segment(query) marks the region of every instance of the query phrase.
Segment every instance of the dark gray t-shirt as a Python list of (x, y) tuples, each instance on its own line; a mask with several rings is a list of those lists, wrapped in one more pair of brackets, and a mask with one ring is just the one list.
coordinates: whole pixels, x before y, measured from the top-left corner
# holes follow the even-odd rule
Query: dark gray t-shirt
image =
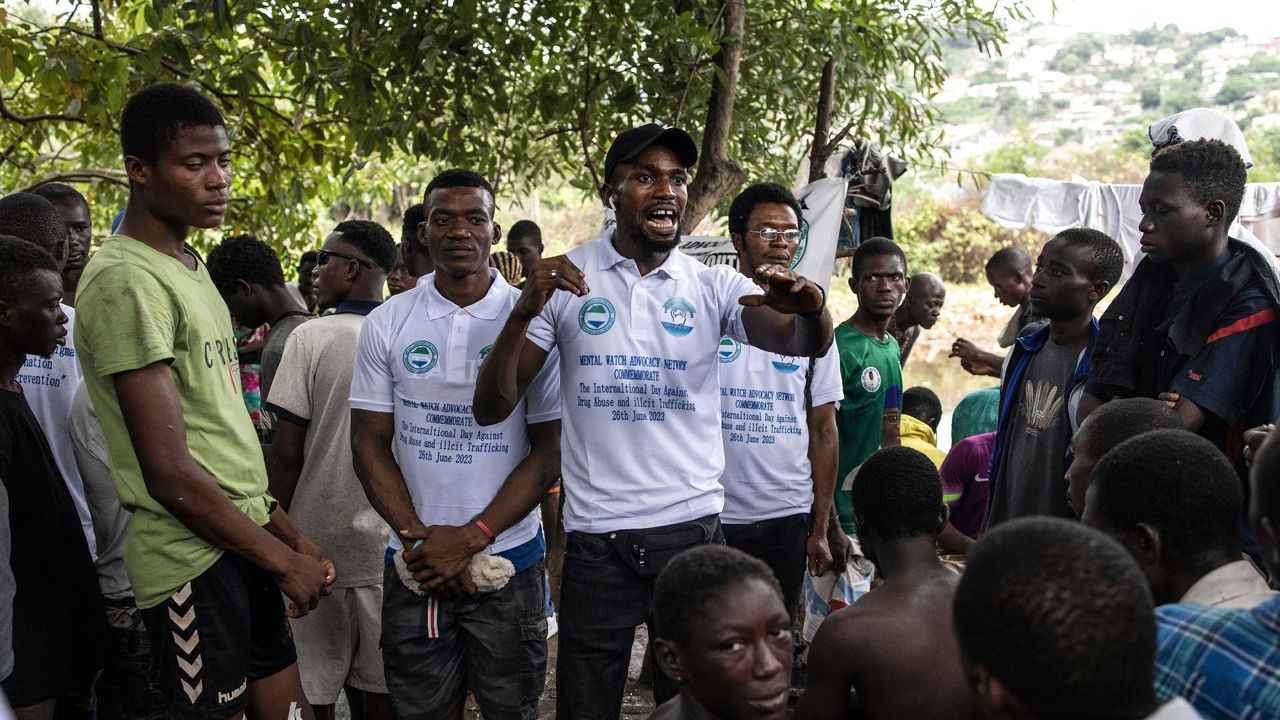
[(283, 355), (287, 338), (297, 326), (313, 318), (310, 314), (286, 315), (269, 328), (264, 337), (265, 344), (262, 351), (260, 377), (261, 398), (265, 401), (269, 396), (270, 388)]
[(1081, 350), (1055, 344), (1050, 338), (1031, 360), (1018, 391), (1016, 415), (1009, 421), (1002, 464), (991, 497), (988, 526), (993, 527), (1001, 522), (1022, 517), (1044, 515), (1073, 518), (1067, 501), (1064, 460), (1073, 431), (1064, 411)]
[(9, 562), (11, 541), (9, 523), (9, 514), (7, 494), (4, 485), (0, 482), (0, 680), (5, 679), (12, 672), (14, 659), (12, 644), (13, 603), (15, 591), (15, 581)]

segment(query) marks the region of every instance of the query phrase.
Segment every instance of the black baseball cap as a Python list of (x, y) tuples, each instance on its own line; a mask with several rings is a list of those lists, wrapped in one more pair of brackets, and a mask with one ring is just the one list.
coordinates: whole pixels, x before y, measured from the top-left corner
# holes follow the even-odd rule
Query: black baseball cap
[(698, 154), (697, 146), (689, 134), (680, 128), (665, 128), (655, 122), (624, 131), (615, 138), (606, 155), (604, 181), (608, 182), (618, 164), (631, 160), (637, 155), (650, 146), (657, 145), (670, 149), (676, 153), (682, 165), (687, 168), (694, 166), (697, 162)]

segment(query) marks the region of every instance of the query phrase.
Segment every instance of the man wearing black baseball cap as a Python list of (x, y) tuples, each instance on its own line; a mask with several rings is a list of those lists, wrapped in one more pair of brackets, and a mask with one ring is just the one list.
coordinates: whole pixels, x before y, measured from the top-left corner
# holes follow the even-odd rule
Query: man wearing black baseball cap
[[(651, 622), (649, 608), (654, 579), (669, 559), (686, 548), (724, 540), (718, 517), (724, 503), (719, 478), (723, 470), (717, 350), (723, 335), (781, 355), (822, 356), (832, 341), (832, 328), (820, 287), (781, 266), (766, 264), (754, 270), (764, 292), (732, 268), (709, 268), (677, 251), (690, 167), (697, 161), (697, 146), (685, 131), (651, 124), (621, 132), (608, 150), (600, 196), (618, 220), (596, 240), (534, 264), (523, 292), (480, 371), (473, 408), (476, 419), (486, 426), (503, 420), (517, 407), (532, 378), (552, 356), (561, 374), (562, 438), (561, 454), (567, 540), (561, 595), (557, 716), (576, 719), (618, 718), (636, 625)], [(660, 703), (676, 694), (671, 682), (659, 677), (654, 694)], [(756, 422), (769, 422), (762, 409)]]

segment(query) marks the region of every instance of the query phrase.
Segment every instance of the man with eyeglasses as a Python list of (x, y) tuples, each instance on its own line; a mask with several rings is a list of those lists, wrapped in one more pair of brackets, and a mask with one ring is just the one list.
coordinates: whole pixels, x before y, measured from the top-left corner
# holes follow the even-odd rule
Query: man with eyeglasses
[[(537, 372), (546, 364), (560, 367), (563, 420), (562, 459), (566, 553), (562, 582), (557, 677), (557, 715), (578, 720), (618, 718), (636, 626), (651, 622), (650, 604), (655, 578), (669, 559), (689, 547), (721, 541), (723, 450), (720, 432), (717, 348), (723, 336), (789, 356), (822, 355), (833, 337), (821, 287), (772, 261), (754, 271), (765, 292), (729, 267), (709, 268), (678, 251), (690, 169), (697, 161), (697, 145), (683, 130), (650, 124), (619, 133), (606, 154), (600, 199), (618, 218), (598, 239), (537, 263), (479, 375), (473, 409), (478, 424), (498, 424), (515, 411)], [(676, 695), (670, 679), (655, 677), (655, 698), (659, 703)]]
[[(831, 352), (820, 358), (786, 356), (765, 351), (724, 336), (719, 344), (720, 411), (726, 465), (720, 479), (726, 496), (721, 514), (726, 543), (766, 562), (780, 582), (787, 611), (795, 618), (805, 567), (816, 577), (832, 566), (833, 546), (838, 556), (835, 564), (842, 569), (850, 544), (831, 517), (837, 459), (835, 403), (843, 397), (837, 353)], [(747, 188), (732, 201), (728, 218), (730, 236), (738, 255), (739, 272), (757, 284), (756, 269), (769, 263), (789, 267), (800, 242), (801, 206), (792, 193), (778, 184), (764, 183)], [(779, 457), (791, 458), (793, 462), (777, 463)]]

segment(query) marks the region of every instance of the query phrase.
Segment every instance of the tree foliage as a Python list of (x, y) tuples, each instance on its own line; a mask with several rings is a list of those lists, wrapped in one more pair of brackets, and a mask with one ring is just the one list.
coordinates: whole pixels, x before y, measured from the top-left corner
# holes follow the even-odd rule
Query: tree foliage
[[(404, 207), (434, 170), (457, 165), (482, 171), (507, 193), (566, 180), (588, 193), (598, 186), (604, 150), (617, 129), (652, 120), (685, 127), (697, 138), (708, 125), (712, 80), (725, 70), (712, 61), (727, 39), (722, 15), (727, 2), (695, 3), (688, 0), (427, 0), (410, 3), (381, 0), (316, 0), (233, 3), (228, 0), (94, 0), (48, 18), (31, 5), (0, 9), (0, 186), (20, 190), (54, 178), (89, 187), (99, 228), (125, 200), (116, 128), (128, 94), (157, 79), (194, 84), (221, 104), (233, 135), (235, 183), (228, 227), (251, 231), (282, 248), (310, 244), (317, 222), (333, 208)], [(996, 53), (1004, 39), (1004, 18), (1023, 16), (1021, 1), (992, 5), (976, 0), (752, 0), (747, 5), (736, 101), (731, 105), (726, 153), (754, 180), (793, 178), (813, 121), (818, 79), (824, 63), (834, 57), (838, 74), (835, 126), (892, 147), (907, 157), (923, 157), (938, 140), (938, 113), (929, 101), (946, 79), (941, 46), (959, 40)]]

